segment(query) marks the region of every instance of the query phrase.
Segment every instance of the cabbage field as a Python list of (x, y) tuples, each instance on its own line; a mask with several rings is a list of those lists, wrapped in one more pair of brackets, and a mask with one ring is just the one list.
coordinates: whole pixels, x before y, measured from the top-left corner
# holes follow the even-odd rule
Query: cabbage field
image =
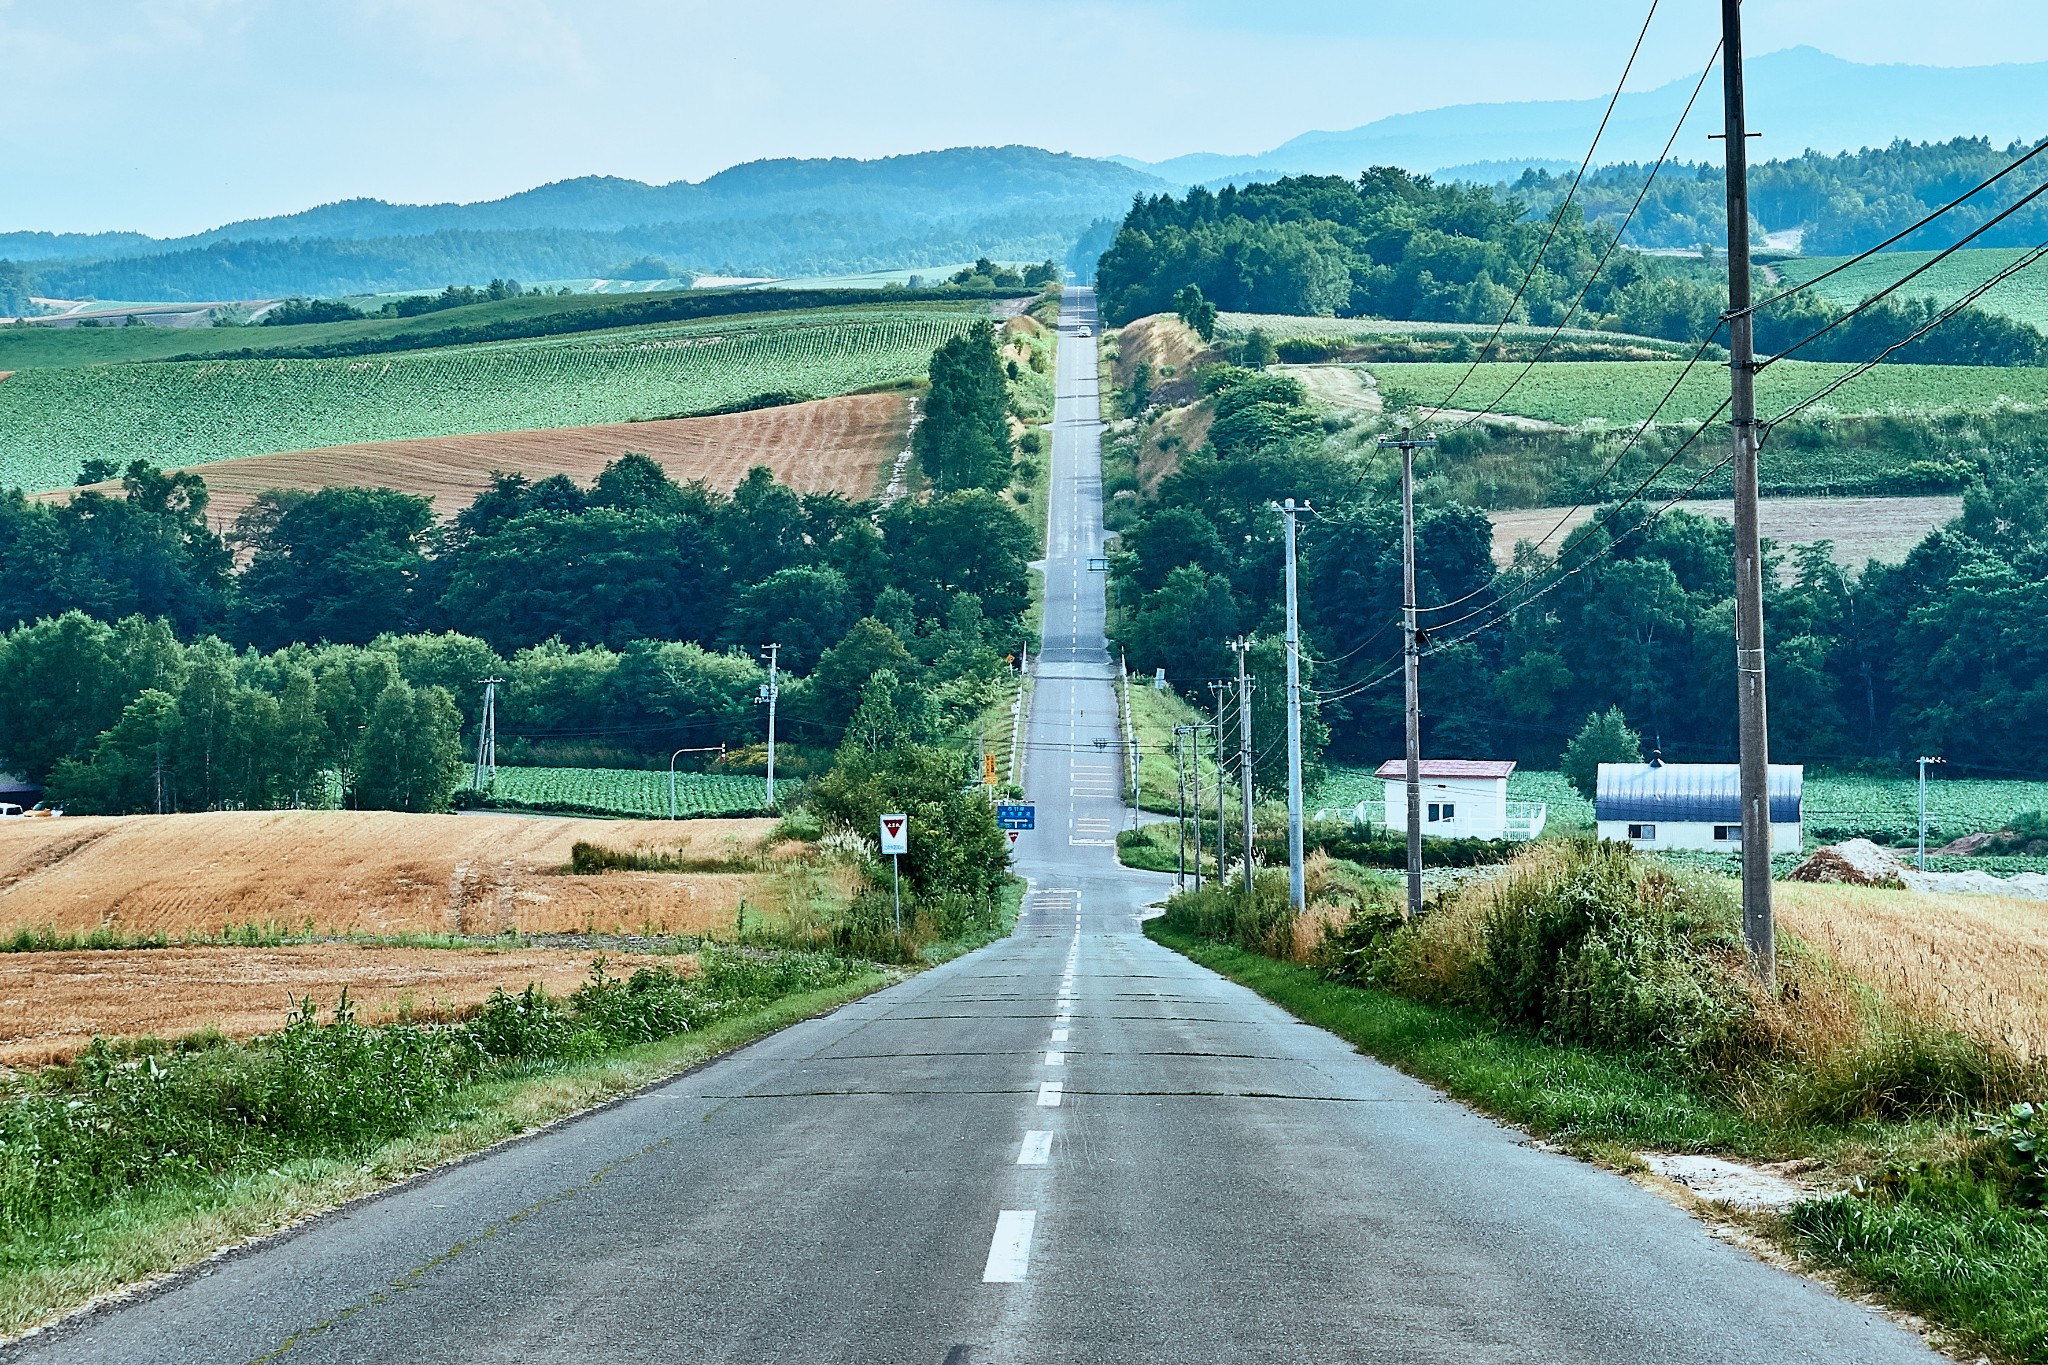
[[(1804, 792), (1805, 833), (1809, 844), (1835, 842), (1852, 837), (1866, 837), (1882, 843), (1904, 845), (1917, 838), (1918, 788), (1913, 777), (1869, 777), (1808, 772)], [(2048, 810), (2048, 781), (1932, 779), (1928, 783), (1929, 848), (1972, 834), (1999, 830), (2021, 811)], [(1592, 827), (1595, 809), (1555, 771), (1518, 770), (1509, 779), (1509, 800), (1548, 802), (1550, 830)], [(1363, 800), (1376, 805), (1384, 798), (1373, 768), (1332, 767), (1326, 780), (1308, 802), (1309, 808), (1350, 807)]]
[(22, 370), (0, 383), (0, 486), (40, 490), (70, 485), (87, 457), (187, 466), (243, 456), (370, 441), (602, 424), (672, 416), (733, 406), (770, 394), (815, 399), (924, 376), (932, 350), (973, 323), (969, 312), (902, 310), (823, 313), (645, 328), (631, 331), (339, 359), (164, 362)]
[[(1495, 336), (1495, 326), (1487, 324), (1221, 312), (1217, 318), (1217, 332), (1227, 339), (1241, 339), (1253, 330), (1260, 330), (1276, 341), (1292, 338), (1324, 339), (1365, 343), (1388, 340), (1435, 341), (1463, 339), (1482, 344)], [(1691, 357), (1694, 345), (1659, 338), (1591, 329), (1567, 328), (1557, 333), (1554, 328), (1517, 324), (1499, 329), (1498, 340), (1505, 344), (1546, 343), (1555, 338), (1560, 345), (1575, 342), (1636, 347), (1679, 357)]]
[[(1543, 362), (1523, 376), (1523, 363), (1483, 362), (1467, 380), (1469, 365), (1449, 362), (1366, 364), (1384, 392), (1399, 390), (1425, 406), (1457, 391), (1456, 407), (1483, 407), (1520, 379), (1495, 411), (1567, 425), (1595, 421), (1629, 425), (1650, 416), (1684, 368), (1668, 361)], [(2029, 405), (2048, 404), (2048, 368), (1991, 367), (1885, 364), (1844, 386), (1826, 401), (1835, 413), (1979, 409), (2005, 402)], [(1759, 413), (1772, 418), (1855, 367), (1845, 363), (1787, 361), (1771, 365), (1758, 376)], [(1695, 368), (1659, 417), (1660, 422), (1697, 421), (1712, 416), (1729, 394), (1726, 368), (1703, 364)]]
[[(1901, 297), (1932, 300), (1945, 305), (1965, 295), (2028, 253), (2024, 248), (1965, 249), (1932, 266), (1900, 289)], [(1832, 303), (1848, 307), (1893, 284), (1912, 271), (1928, 265), (1938, 253), (1925, 251), (1889, 252), (1845, 269), (1816, 286), (1819, 295)], [(2032, 265), (1993, 287), (1974, 306), (2048, 331), (2048, 260)], [(1842, 264), (1845, 258), (1817, 256), (1788, 259), (1774, 265), (1788, 283), (1802, 283)]]
[[(489, 794), (459, 793), (457, 803), (649, 818), (667, 818), (670, 774), (665, 770), (521, 767), (501, 766)], [(764, 810), (765, 783), (759, 776), (678, 772), (674, 777), (678, 818), (750, 815)], [(782, 779), (776, 783), (779, 796), (792, 792), (797, 784)]]

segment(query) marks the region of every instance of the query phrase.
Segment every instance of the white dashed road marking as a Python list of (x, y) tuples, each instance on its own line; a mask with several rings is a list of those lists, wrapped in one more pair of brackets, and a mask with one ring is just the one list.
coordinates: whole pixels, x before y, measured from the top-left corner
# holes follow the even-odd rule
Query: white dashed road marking
[(1048, 1164), (1053, 1137), (1053, 1132), (1045, 1130), (1035, 1130), (1026, 1133), (1017, 1163), (1024, 1166), (1042, 1166)]
[(1060, 1081), (1047, 1081), (1040, 1085), (1037, 1102), (1042, 1107), (1060, 1107), (1063, 1087)]
[(1022, 1210), (1005, 1210), (1000, 1212), (983, 1276), (984, 1283), (1021, 1283), (1027, 1276), (1031, 1243), (1035, 1226), (1036, 1211)]

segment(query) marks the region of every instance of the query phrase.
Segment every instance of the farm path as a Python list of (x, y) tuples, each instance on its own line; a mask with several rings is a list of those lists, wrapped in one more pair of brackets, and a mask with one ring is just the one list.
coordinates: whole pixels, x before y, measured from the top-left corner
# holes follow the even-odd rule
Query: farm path
[(1070, 290), (1060, 359), (1044, 648), (1029, 738), (1038, 827), (1018, 847), (1033, 888), (1015, 936), (598, 1113), (395, 1191), (16, 1351), (24, 1360), (285, 1361), (553, 1359), (919, 1363), (1163, 1361), (1926, 1362), (1937, 1358), (1879, 1317), (1713, 1239), (1693, 1218), (1622, 1179), (1534, 1146), (1141, 936), (1139, 919), (1166, 879), (1120, 868), (1112, 844), (1124, 810), (1099, 576), (1086, 568), (1101, 542), (1097, 404), (1091, 294)]

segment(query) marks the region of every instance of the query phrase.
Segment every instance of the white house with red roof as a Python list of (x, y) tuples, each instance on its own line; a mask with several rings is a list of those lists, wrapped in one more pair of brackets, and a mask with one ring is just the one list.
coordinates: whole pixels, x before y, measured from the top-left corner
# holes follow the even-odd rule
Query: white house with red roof
[[(1508, 797), (1508, 779), (1517, 766), (1513, 761), (1426, 759), (1419, 764), (1424, 837), (1526, 840), (1539, 836), (1548, 817), (1544, 803), (1511, 802)], [(1389, 760), (1375, 772), (1384, 788), (1383, 824), (1395, 829), (1405, 829), (1407, 820), (1406, 760)]]

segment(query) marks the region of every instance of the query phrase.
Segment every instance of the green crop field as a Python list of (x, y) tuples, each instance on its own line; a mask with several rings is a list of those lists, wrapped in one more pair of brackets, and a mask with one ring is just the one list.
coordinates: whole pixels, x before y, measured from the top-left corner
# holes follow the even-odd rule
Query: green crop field
[[(1420, 342), (1463, 339), (1482, 344), (1495, 334), (1493, 325), (1223, 312), (1217, 316), (1218, 334), (1231, 339), (1241, 339), (1256, 328), (1277, 341), (1295, 337), (1355, 341), (1361, 344), (1394, 339)], [(1571, 342), (1594, 343), (1606, 346), (1631, 346), (1689, 358), (1695, 347), (1665, 339), (1590, 329), (1568, 328), (1556, 334), (1560, 345)], [(1552, 338), (1552, 329), (1515, 324), (1500, 330), (1498, 341), (1509, 344), (1549, 342)]]
[[(1684, 368), (1669, 361), (1591, 361), (1538, 364), (1503, 399), (1498, 397), (1523, 374), (1524, 364), (1484, 362), (1466, 379), (1467, 364), (1430, 362), (1365, 365), (1385, 390), (1398, 390), (1426, 408), (1452, 396), (1453, 409), (1493, 407), (1499, 413), (1570, 425), (1594, 421), (1628, 425), (1648, 418)], [(1838, 414), (1982, 409), (2004, 402), (2031, 405), (2048, 403), (2048, 369), (1886, 364), (1854, 380), (1826, 400), (1826, 407)], [(1841, 363), (1783, 361), (1766, 368), (1757, 379), (1760, 414), (1770, 419), (1855, 367)], [(1728, 395), (1725, 369), (1701, 363), (1658, 417), (1663, 422), (1698, 421), (1711, 416)]]
[[(1912, 777), (1870, 777), (1809, 772), (1805, 781), (1804, 818), (1808, 843), (1827, 843), (1858, 836), (1893, 844), (1911, 843), (1917, 835), (1918, 785)], [(1928, 783), (1929, 847), (1971, 834), (1998, 830), (2023, 811), (2048, 810), (2048, 781), (1956, 779)], [(1555, 771), (1517, 770), (1509, 780), (1510, 800), (1548, 802), (1550, 830), (1592, 827), (1595, 809)], [(1362, 800), (1376, 813), (1382, 799), (1382, 786), (1371, 767), (1334, 767), (1308, 803), (1310, 809), (1352, 807)]]
[(86, 458), (147, 459), (166, 467), (355, 442), (613, 423), (713, 410), (774, 393), (814, 399), (923, 376), (934, 348), (972, 323), (965, 312), (861, 310), (694, 323), (580, 336), (333, 359), (216, 360), (23, 370), (0, 382), (0, 486), (41, 490), (70, 484)]
[[(2018, 247), (1962, 250), (1907, 283), (1900, 291), (1903, 297), (1928, 299), (1945, 305), (1966, 294), (2027, 253)], [(1817, 286), (1818, 294), (1834, 304), (1852, 305), (1899, 281), (1905, 274), (1928, 263), (1938, 252), (1897, 252), (1881, 255), (1847, 269)], [(2041, 261), (1992, 288), (1975, 306), (2048, 331), (2048, 261)], [(1776, 262), (1773, 266), (1789, 284), (1803, 283), (1842, 263), (1843, 257), (1809, 257)]]
[[(583, 811), (629, 817), (666, 818), (669, 813), (669, 773), (665, 770), (518, 767), (500, 766), (490, 796), (490, 805)], [(677, 816), (682, 818), (756, 814), (764, 807), (765, 783), (761, 777), (725, 774), (677, 773), (674, 779)], [(796, 784), (778, 780), (777, 794), (786, 794)]]

